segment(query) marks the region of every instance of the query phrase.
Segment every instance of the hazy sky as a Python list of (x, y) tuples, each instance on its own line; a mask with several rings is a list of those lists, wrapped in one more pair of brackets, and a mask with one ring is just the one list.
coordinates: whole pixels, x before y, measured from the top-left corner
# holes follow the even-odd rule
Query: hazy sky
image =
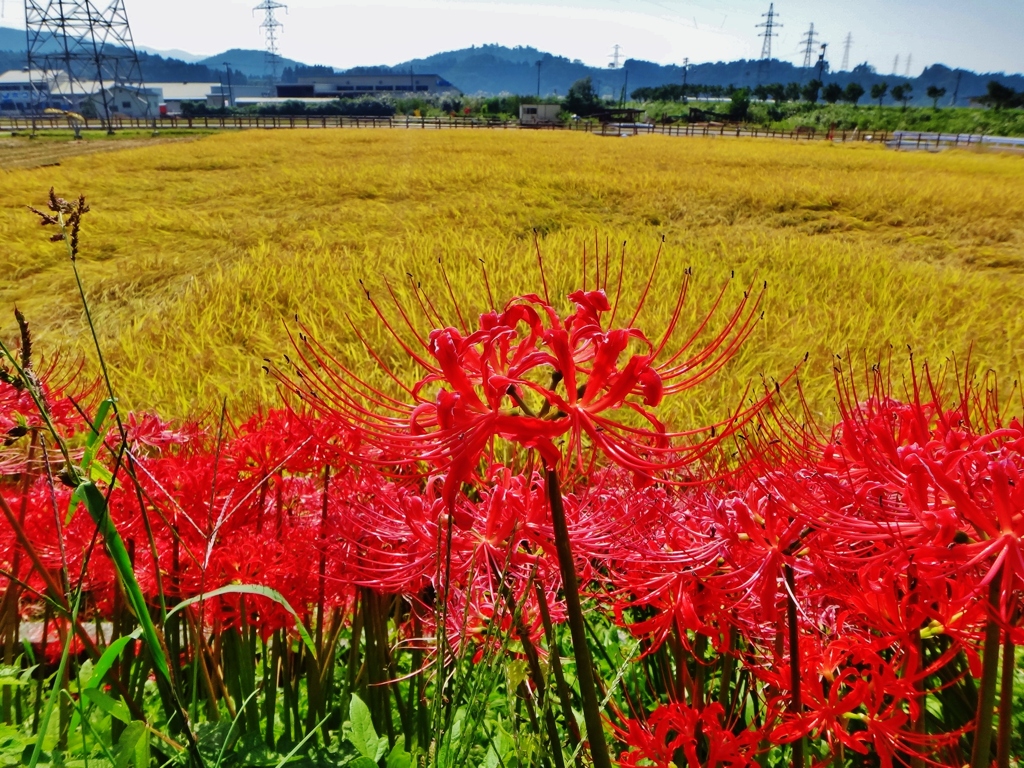
[[(527, 3), (496, 0), (378, 0), (341, 3), (330, 0), (287, 0), (288, 13), (280, 12), (279, 53), (304, 62), (346, 67), (362, 64), (389, 64), (475, 44), (530, 45), (596, 66), (606, 66), (614, 44), (619, 44), (624, 56), (664, 63), (698, 62), (760, 57), (762, 41), (755, 26), (768, 9), (768, 0), (535, 0)], [(803, 58), (801, 42), (811, 22), (829, 47), (829, 58), (834, 69), (841, 65), (845, 35), (852, 33), (850, 65), (866, 61), (885, 74), (892, 71), (894, 57), (900, 55), (899, 74), (905, 71), (908, 56), (912, 56), (912, 75), (934, 62), (981, 71), (1024, 72), (1024, 0), (861, 0), (841, 3), (828, 0), (782, 0), (774, 5), (782, 26), (773, 42), (773, 56), (800, 64)], [(259, 0), (124, 0), (137, 45), (158, 49), (182, 49), (199, 54), (214, 54), (233, 47), (262, 48), (261, 14), (252, 13)], [(0, 0), (4, 5), (3, 26), (24, 26), (22, 0)]]

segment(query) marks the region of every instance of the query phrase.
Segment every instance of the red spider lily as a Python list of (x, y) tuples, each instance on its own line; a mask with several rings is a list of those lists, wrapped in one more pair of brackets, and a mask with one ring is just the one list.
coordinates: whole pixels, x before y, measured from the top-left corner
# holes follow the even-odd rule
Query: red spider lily
[[(379, 356), (373, 355), (389, 377), (404, 390), (408, 400), (394, 399), (334, 358), (303, 333), (297, 378), (278, 377), (316, 411), (351, 426), (364, 442), (379, 450), (381, 463), (410, 466), (422, 462), (445, 474), (444, 499), (452, 509), (463, 483), (476, 476), (481, 457), (496, 437), (539, 451), (546, 466), (557, 467), (563, 452), (574, 457), (577, 470), (588, 467), (591, 448), (642, 479), (701, 459), (761, 407), (763, 401), (740, 410), (714, 428), (684, 432), (668, 432), (651, 410), (668, 394), (676, 394), (698, 384), (721, 369), (756, 325), (761, 295), (746, 294), (718, 333), (698, 349), (698, 342), (724, 298), (724, 288), (708, 313), (678, 350), (670, 350), (687, 293), (689, 275), (680, 290), (671, 319), (660, 340), (653, 342), (634, 326), (606, 327), (605, 316), (614, 311), (603, 290), (577, 291), (567, 297), (574, 310), (563, 317), (549, 301), (533, 294), (512, 299), (502, 309), (481, 314), (478, 328), (470, 334), (451, 326), (432, 331), (426, 339), (416, 332), (407, 312), (396, 300), (399, 316), (413, 336), (407, 343), (374, 302), (374, 309), (422, 375), (414, 386), (405, 387)], [(616, 414), (621, 410), (636, 415), (646, 426), (636, 427)]]
[[(719, 766), (742, 768), (757, 765), (755, 761), (756, 748), (761, 736), (757, 731), (745, 729), (736, 732), (726, 719), (723, 707), (717, 702), (699, 710), (677, 702), (657, 707), (646, 719), (624, 719), (623, 725), (614, 727), (619, 738), (631, 747), (620, 755), (619, 764), (631, 768), (650, 765), (666, 768), (673, 766), (696, 768)], [(679, 761), (681, 755), (685, 762)]]
[(914, 732), (911, 725), (919, 715), (919, 691), (915, 688), (916, 676), (900, 674), (901, 663), (898, 656), (888, 660), (865, 647), (857, 638), (835, 640), (808, 661), (803, 677), (805, 688), (805, 712), (798, 716), (790, 716), (770, 734), (776, 743), (789, 743), (808, 735), (823, 739), (832, 746), (833, 755), (841, 747), (862, 754), (878, 754), (883, 766), (890, 768), (898, 756), (900, 765), (913, 755), (924, 757), (955, 741), (959, 733), (925, 735)]

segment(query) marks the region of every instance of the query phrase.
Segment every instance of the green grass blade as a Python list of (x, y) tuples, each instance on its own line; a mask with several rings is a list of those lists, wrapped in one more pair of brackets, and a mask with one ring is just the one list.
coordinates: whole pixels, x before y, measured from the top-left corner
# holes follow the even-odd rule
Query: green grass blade
[(311, 636), (304, 626), (297, 613), (287, 600), (280, 592), (264, 586), (239, 584), (235, 585), (227, 585), (184, 600), (173, 607), (167, 614), (168, 618), (187, 606), (224, 594), (251, 594), (265, 597), (276, 602), (291, 614), (295, 620), (296, 628), (302, 640), (314, 659), (317, 659), (316, 647)]

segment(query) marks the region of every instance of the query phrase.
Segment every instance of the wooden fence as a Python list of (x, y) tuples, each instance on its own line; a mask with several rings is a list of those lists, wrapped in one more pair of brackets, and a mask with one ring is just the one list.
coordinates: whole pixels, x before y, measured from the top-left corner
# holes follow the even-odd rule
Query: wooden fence
[[(802, 140), (829, 140), (837, 142), (880, 142), (897, 149), (928, 149), (983, 145), (1001, 148), (1024, 148), (1024, 140), (966, 134), (945, 134), (899, 131), (820, 130), (804, 129), (785, 131), (731, 124), (711, 123), (683, 123), (665, 124), (639, 123), (601, 123), (586, 121), (521, 127), (516, 121), (462, 117), (409, 117), (340, 116), (336, 115), (266, 116), (164, 117), (154, 121), (138, 118), (116, 118), (110, 121), (114, 130), (205, 129), (251, 129), (340, 128), (441, 129), (560, 130), (586, 132), (606, 136), (628, 136), (646, 134), (694, 137), (739, 137)], [(73, 128), (67, 118), (56, 116), (32, 117), (0, 117), (0, 130), (13, 132), (67, 129)], [(107, 129), (106, 122), (87, 118), (81, 126), (83, 130)]]
[(931, 149), (935, 150), (943, 148), (981, 146), (990, 147), (995, 149), (1024, 151), (1024, 138), (965, 134), (951, 134), (903, 131), (894, 131), (887, 141), (887, 145), (896, 149)]

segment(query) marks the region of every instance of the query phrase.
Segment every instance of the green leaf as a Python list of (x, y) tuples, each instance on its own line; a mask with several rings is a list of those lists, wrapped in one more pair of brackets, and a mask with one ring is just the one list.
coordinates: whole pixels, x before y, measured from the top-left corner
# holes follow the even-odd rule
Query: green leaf
[(131, 635), (121, 637), (110, 643), (98, 660), (92, 670), (92, 674), (87, 681), (83, 684), (83, 688), (96, 688), (102, 683), (102, 679), (112, 666), (120, 654), (128, 643), (136, 639), (139, 632), (137, 631)]
[(404, 749), (399, 742), (396, 744), (388, 756), (386, 764), (386, 768), (412, 768), (412, 755)]
[(378, 768), (377, 763), (368, 757), (361, 756), (347, 763), (348, 768)]
[[(100, 481), (108, 484), (113, 481), (113, 476), (107, 468), (95, 462), (95, 458), (98, 450), (102, 445), (102, 428), (113, 404), (112, 399), (106, 399), (101, 403), (91, 430), (86, 439), (86, 446), (84, 450), (79, 474), (93, 481)], [(65, 525), (70, 524), (78, 504), (86, 502), (83, 484), (74, 490), (70, 499)]]
[(81, 467), (87, 474), (92, 464), (95, 459), (97, 452), (102, 443), (103, 434), (102, 427), (114, 403), (109, 398), (102, 401), (98, 409), (92, 428), (86, 439), (86, 446), (83, 455)]
[(24, 670), (20, 665), (6, 665), (0, 664), (0, 686), (24, 686), (30, 684), (32, 673), (36, 668), (36, 665)]
[(131, 723), (132, 719), (127, 706), (123, 701), (115, 699), (106, 693), (96, 688), (88, 688), (82, 691), (82, 695), (101, 710), (112, 717), (127, 724)]
[(63, 525), (68, 526), (71, 522), (79, 504), (84, 503), (84, 495), (80, 485), (72, 493), (69, 499), (67, 514)]
[(108, 485), (113, 482), (113, 475), (104, 465), (97, 463), (93, 463), (88, 472), (88, 476), (94, 481), (99, 481), (108, 484)]
[(76, 490), (82, 492), (87, 510), (104, 538), (106, 548), (124, 587), (128, 602), (139, 623), (156, 674), (162, 678), (173, 691), (173, 686), (166, 657), (155, 626), (149, 613), (145, 598), (135, 576), (133, 566), (122, 538), (111, 520), (105, 497), (96, 485), (90, 481), (83, 481)]
[(375, 763), (379, 743), (379, 739), (373, 725), (371, 715), (367, 706), (357, 695), (353, 694), (350, 703), (350, 720), (351, 730), (347, 738), (362, 756)]
[(131, 721), (122, 733), (118, 741), (114, 764), (114, 768), (127, 768), (130, 762), (140, 767), (139, 759), (140, 757), (138, 747), (140, 741), (147, 742), (145, 725), (139, 721)]
[(167, 612), (167, 619), (180, 610), (188, 606), (210, 598), (225, 594), (252, 594), (265, 597), (276, 602), (291, 614), (295, 620), (296, 630), (314, 659), (317, 658), (316, 647), (311, 637), (294, 609), (281, 593), (271, 588), (260, 585), (233, 584), (209, 591), (180, 602)]
[(506, 667), (506, 674), (508, 682), (508, 687), (510, 691), (515, 691), (526, 678), (528, 669), (526, 661), (520, 659), (509, 662)]

